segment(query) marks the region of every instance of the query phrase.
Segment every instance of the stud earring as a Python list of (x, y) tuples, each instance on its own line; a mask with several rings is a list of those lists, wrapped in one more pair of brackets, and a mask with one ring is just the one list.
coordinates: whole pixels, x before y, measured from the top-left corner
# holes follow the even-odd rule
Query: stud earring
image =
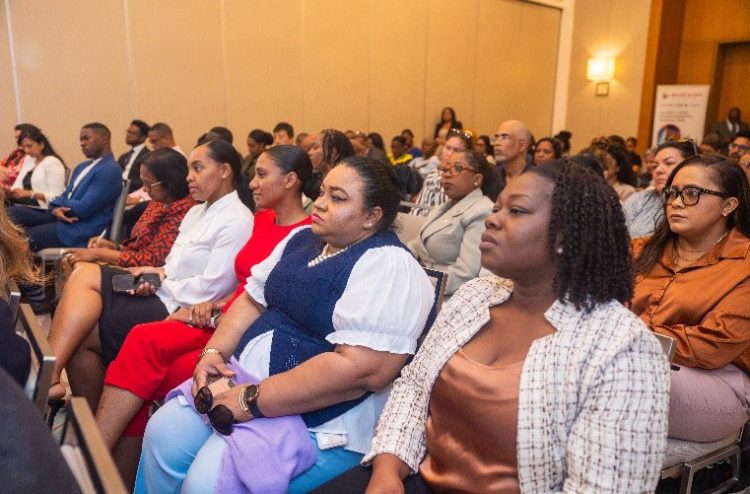
[(560, 247), (557, 247), (555, 252), (556, 252), (557, 255), (562, 255), (564, 251), (562, 246), (558, 246)]

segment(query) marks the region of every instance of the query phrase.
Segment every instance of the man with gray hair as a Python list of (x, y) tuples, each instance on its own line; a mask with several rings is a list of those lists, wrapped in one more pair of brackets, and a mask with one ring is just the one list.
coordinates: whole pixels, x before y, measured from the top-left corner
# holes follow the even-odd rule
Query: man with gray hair
[(510, 181), (532, 166), (527, 163), (526, 155), (531, 143), (531, 132), (525, 124), (516, 120), (509, 120), (501, 123), (495, 135), (494, 148), (494, 155), (496, 159), (496, 169), (498, 173), (492, 184), (488, 184), (487, 190), (489, 197), (497, 197), (507, 184)]

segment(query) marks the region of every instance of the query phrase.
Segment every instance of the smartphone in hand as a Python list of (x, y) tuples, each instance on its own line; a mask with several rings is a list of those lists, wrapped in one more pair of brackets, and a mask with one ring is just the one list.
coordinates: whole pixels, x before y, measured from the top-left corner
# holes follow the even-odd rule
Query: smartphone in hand
[(135, 291), (140, 286), (146, 283), (148, 283), (156, 289), (158, 290), (161, 285), (161, 280), (158, 273), (144, 273), (137, 277), (130, 274), (126, 274), (116, 275), (112, 277), (112, 288), (115, 293), (125, 293)]

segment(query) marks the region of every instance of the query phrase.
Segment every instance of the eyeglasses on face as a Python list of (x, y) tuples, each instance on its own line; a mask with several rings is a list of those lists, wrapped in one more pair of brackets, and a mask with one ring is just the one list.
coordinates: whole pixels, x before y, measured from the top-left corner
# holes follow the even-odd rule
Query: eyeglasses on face
[(144, 191), (148, 192), (154, 188), (154, 187), (161, 186), (162, 184), (161, 180), (150, 184), (145, 183), (147, 182), (143, 182), (143, 187)]
[(441, 175), (445, 175), (452, 176), (460, 174), (464, 170), (476, 173), (479, 171), (464, 164), (457, 163), (451, 166), (442, 166), (438, 167), (438, 170)]
[(662, 200), (665, 205), (669, 205), (679, 196), (685, 206), (697, 205), (702, 194), (709, 194), (727, 198), (732, 196), (723, 192), (708, 189), (692, 185), (686, 185), (681, 190), (675, 186), (666, 187), (663, 191), (662, 196)]
[(733, 142), (729, 144), (729, 148), (733, 150), (736, 150), (743, 154), (749, 150), (750, 150), (750, 146), (742, 144), (737, 144)]

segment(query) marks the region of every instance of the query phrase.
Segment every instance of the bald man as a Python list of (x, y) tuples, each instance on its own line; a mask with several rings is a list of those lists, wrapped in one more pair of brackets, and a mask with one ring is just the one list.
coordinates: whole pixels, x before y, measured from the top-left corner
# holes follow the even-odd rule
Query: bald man
[(488, 187), (488, 195), (497, 197), (507, 184), (531, 166), (526, 162), (526, 157), (531, 141), (531, 132), (525, 124), (516, 120), (509, 120), (501, 123), (495, 135), (494, 152), (498, 174), (496, 179)]

